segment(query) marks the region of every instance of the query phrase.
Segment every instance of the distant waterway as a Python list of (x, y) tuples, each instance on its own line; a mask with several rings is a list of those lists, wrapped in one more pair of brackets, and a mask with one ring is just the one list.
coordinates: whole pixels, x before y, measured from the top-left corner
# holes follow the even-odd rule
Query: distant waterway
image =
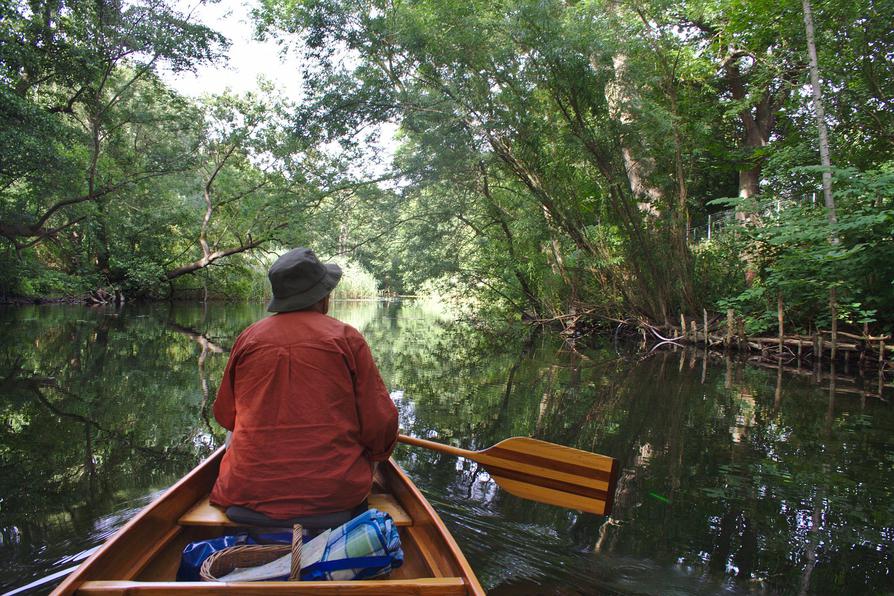
[[(886, 388), (830, 382), (827, 374), (792, 375), (686, 351), (643, 354), (611, 344), (573, 351), (556, 338), (515, 332), (495, 335), (471, 329), (415, 303), (338, 302), (331, 314), (364, 332), (399, 410), (405, 432), (477, 450), (511, 436), (528, 436), (617, 457), (621, 468), (614, 513), (608, 518), (527, 502), (502, 492), (475, 463), (401, 444), (394, 455), (446, 522), (490, 594), (703, 594), (890, 593), (894, 588), (894, 413)], [(229, 349), (241, 329), (266, 314), (262, 305), (164, 305), (115, 309), (60, 305), (0, 307), (0, 592), (44, 594), (135, 513), (220, 444), (224, 435), (209, 413)]]

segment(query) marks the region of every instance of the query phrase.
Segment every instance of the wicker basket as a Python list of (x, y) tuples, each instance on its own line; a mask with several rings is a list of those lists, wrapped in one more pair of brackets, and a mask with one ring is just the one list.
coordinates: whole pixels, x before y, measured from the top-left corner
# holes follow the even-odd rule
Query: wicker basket
[(302, 542), (302, 529), (299, 524), (293, 527), (292, 544), (260, 545), (241, 545), (225, 548), (210, 555), (202, 564), (199, 574), (202, 580), (213, 582), (230, 573), (237, 568), (243, 568), (259, 566), (269, 563), (290, 553), (292, 554), (290, 580), (297, 580), (300, 572), (300, 566)]

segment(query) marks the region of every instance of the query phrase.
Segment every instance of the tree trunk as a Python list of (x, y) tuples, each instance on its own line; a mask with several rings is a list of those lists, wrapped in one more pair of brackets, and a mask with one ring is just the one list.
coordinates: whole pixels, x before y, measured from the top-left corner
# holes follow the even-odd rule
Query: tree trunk
[[(761, 94), (758, 103), (753, 107), (745, 107), (738, 113), (743, 129), (742, 146), (749, 154), (749, 161), (739, 168), (739, 197), (744, 198), (751, 198), (759, 194), (759, 185), (763, 162), (763, 157), (751, 157), (755, 152), (768, 144), (772, 130), (775, 124), (775, 102), (770, 90), (765, 88)], [(754, 91), (747, 88), (747, 76), (740, 71), (738, 58), (728, 58), (725, 68), (726, 80), (732, 96), (737, 101), (743, 101)]]
[(630, 127), (636, 119), (630, 108), (636, 101), (636, 93), (628, 78), (627, 56), (621, 52), (612, 57), (615, 78), (606, 86), (605, 94), (611, 116), (621, 127), (619, 138), (625, 169), (631, 190), (638, 201), (637, 205), (640, 211), (652, 217), (658, 217), (660, 213), (659, 205), (664, 197), (661, 189), (651, 184), (649, 178), (653, 163), (651, 159), (634, 151), (634, 147), (640, 145), (632, 136)]
[[(810, 62), (810, 76), (815, 113), (817, 120), (819, 139), (819, 149), (821, 164), (824, 169), (822, 176), (822, 182), (825, 206), (826, 206), (829, 223), (833, 225), (837, 223), (837, 218), (832, 190), (830, 150), (823, 106), (814, 33), (814, 25), (810, 0), (802, 0), (809, 58)], [(830, 241), (834, 244), (838, 243), (837, 235), (833, 234)]]
[[(820, 160), (823, 168), (822, 181), (824, 200), (829, 224), (833, 227), (829, 240), (831, 244), (836, 247), (840, 242), (834, 228), (837, 223), (837, 217), (832, 189), (830, 149), (825, 119), (814, 34), (814, 25), (810, 0), (802, 0), (810, 67), (810, 75), (814, 107), (818, 128)], [(831, 316), (831, 343), (832, 347), (831, 360), (834, 366), (837, 343), (837, 302), (836, 289), (833, 285), (829, 290), (829, 301)]]
[[(760, 163), (748, 169), (740, 169), (739, 174), (739, 197), (747, 199), (755, 197), (759, 194), (759, 184), (762, 167)], [(740, 221), (745, 219), (744, 212), (737, 211), (736, 216)]]

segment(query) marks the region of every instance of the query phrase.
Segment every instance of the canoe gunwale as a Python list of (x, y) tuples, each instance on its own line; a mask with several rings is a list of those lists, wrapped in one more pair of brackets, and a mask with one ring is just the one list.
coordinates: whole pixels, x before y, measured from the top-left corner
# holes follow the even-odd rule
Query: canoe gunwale
[(106, 596), (113, 594), (139, 594), (146, 596), (173, 594), (188, 594), (206, 596), (223, 593), (247, 596), (286, 596), (306, 594), (324, 594), (328, 593), (353, 596), (369, 596), (385, 594), (396, 596), (415, 594), (429, 596), (461, 596), (469, 593), (467, 581), (460, 577), (444, 577), (413, 580), (368, 580), (352, 582), (256, 582), (252, 583), (180, 582), (93, 581), (85, 582), (77, 593), (82, 594), (98, 594)]

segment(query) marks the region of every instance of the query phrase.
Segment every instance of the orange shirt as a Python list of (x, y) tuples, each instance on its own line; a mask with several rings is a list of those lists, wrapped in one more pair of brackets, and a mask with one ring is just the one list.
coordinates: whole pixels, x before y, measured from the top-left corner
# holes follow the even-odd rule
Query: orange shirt
[(354, 508), (369, 494), (372, 477), (372, 462), (388, 459), (397, 436), (397, 412), (362, 335), (354, 328), (328, 316), (312, 311), (277, 313), (250, 326), (236, 339), (213, 408), (215, 418), (225, 428), (233, 431), (231, 443), (222, 460), (219, 475), (211, 494), (211, 502), (222, 506), (239, 505), (277, 519), (328, 513)]

